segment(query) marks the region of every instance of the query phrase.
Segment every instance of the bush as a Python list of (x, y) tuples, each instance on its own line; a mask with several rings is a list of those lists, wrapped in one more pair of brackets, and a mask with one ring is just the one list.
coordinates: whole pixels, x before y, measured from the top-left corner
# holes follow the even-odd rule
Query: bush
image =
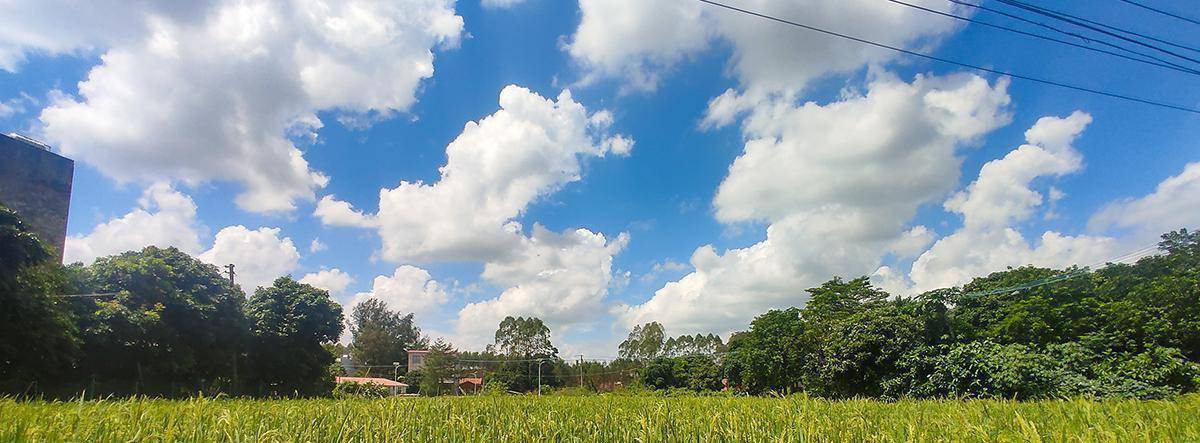
[(710, 391), (716, 391), (722, 389), (722, 380), (720, 368), (715, 364), (711, 356), (697, 354), (678, 357), (660, 357), (650, 362), (642, 372), (642, 382), (648, 387), (655, 389), (685, 389), (693, 392)]
[(379, 398), (388, 397), (390, 394), (388, 387), (370, 383), (340, 382), (335, 385), (333, 392), (333, 396), (340, 399), (355, 398)]
[(889, 398), (910, 397), (916, 398), (949, 397), (1030, 399), (1051, 397), (1059, 395), (1059, 383), (1062, 378), (1054, 359), (1028, 346), (1018, 344), (1002, 345), (989, 341), (977, 341), (946, 346), (923, 347), (906, 354), (897, 364), (900, 375), (884, 383), (885, 392)]

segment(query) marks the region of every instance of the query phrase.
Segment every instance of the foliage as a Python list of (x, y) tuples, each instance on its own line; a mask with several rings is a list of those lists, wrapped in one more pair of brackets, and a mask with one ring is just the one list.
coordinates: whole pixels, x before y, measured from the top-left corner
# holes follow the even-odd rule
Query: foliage
[(0, 205), (0, 383), (11, 386), (14, 391), (23, 390), (22, 381), (42, 381), (57, 375), (74, 363), (79, 345), (77, 330), (64, 300), (49, 297), (54, 294), (63, 294), (71, 290), (67, 271), (53, 261), (53, 256), (14, 212)]
[(648, 363), (642, 372), (642, 381), (648, 388), (664, 390), (674, 388), (685, 389), (696, 392), (705, 391), (714, 391), (722, 389), (722, 375), (720, 369), (711, 356), (695, 354), (676, 357), (660, 357)]
[(372, 383), (339, 382), (332, 388), (332, 397), (339, 399), (362, 398), (382, 398), (390, 396), (390, 392), (388, 387)]
[[(812, 296), (804, 308), (769, 312), (755, 319), (748, 331), (732, 335), (722, 367), (736, 388), (752, 393), (802, 391), (824, 397), (936, 398), (953, 397), (1033, 399), (1071, 396), (1161, 398), (1197, 391), (1197, 359), (1200, 355), (1200, 234), (1183, 230), (1164, 235), (1160, 248), (1165, 254), (1144, 258), (1132, 265), (1112, 265), (1098, 271), (1074, 268), (1061, 271), (1025, 266), (977, 278), (961, 288), (940, 289), (909, 298), (894, 298), (871, 285), (866, 277), (845, 281), (837, 277), (807, 292)], [(1052, 279), (1052, 283), (1025, 288), (1028, 283)]]
[(249, 360), (251, 364), (253, 385), (274, 395), (327, 395), (333, 387), (327, 370), (336, 358), (322, 344), (337, 341), (341, 333), (343, 316), (340, 305), (332, 299), (327, 291), (296, 281), (290, 277), (279, 277), (271, 286), (258, 288), (245, 307), (245, 314), (249, 327)]
[(254, 441), (538, 442), (545, 441), (659, 442), (689, 441), (696, 442), (1027, 442), (1181, 442), (1200, 441), (1200, 397), (1191, 394), (1168, 401), (1091, 401), (1082, 399), (1017, 402), (1002, 400), (880, 402), (860, 399), (832, 401), (802, 396), (775, 398), (752, 397), (598, 396), (506, 396), (502, 397), (266, 400), (201, 398), (179, 401), (144, 399), (64, 402), (20, 402), (0, 398), (0, 441)]
[(645, 361), (656, 358), (663, 352), (664, 342), (664, 327), (657, 322), (651, 322), (643, 325), (638, 325), (633, 328), (626, 339), (619, 346), (619, 354), (621, 358), (636, 361)]
[(556, 357), (558, 352), (551, 342), (549, 328), (537, 317), (516, 317), (508, 316), (500, 323), (495, 335), (495, 345), (499, 352), (511, 356), (532, 357), (537, 358)]
[(450, 344), (439, 338), (430, 348), (425, 360), (425, 366), (420, 370), (419, 387), (421, 395), (433, 396), (453, 394), (456, 387), (449, 383), (454, 380), (454, 372), (456, 364), (456, 351)]
[(428, 344), (427, 338), (422, 337), (420, 328), (415, 325), (413, 313), (404, 314), (390, 310), (385, 302), (377, 298), (370, 298), (355, 305), (350, 316), (350, 331), (353, 337), (353, 342), (350, 347), (350, 352), (356, 363), (363, 365), (390, 365), (397, 361), (403, 366), (407, 367), (407, 349), (425, 348)]
[(667, 339), (663, 346), (663, 355), (674, 357), (697, 354), (701, 354), (710, 355), (720, 353), (725, 351), (725, 345), (718, 335), (710, 333), (706, 335), (698, 333), (694, 335), (683, 335)]
[(876, 306), (831, 321), (826, 326), (827, 336), (813, 339), (815, 350), (805, 362), (805, 387), (811, 393), (830, 397), (879, 396), (882, 382), (895, 372), (898, 360), (913, 348), (923, 345), (918, 320), (902, 308), (898, 303), (882, 302)]
[(86, 269), (88, 289), (93, 292), (118, 294), (112, 297), (75, 299), (83, 343), (83, 355), (79, 367), (84, 376), (110, 380), (130, 381), (136, 392), (181, 393), (204, 388), (219, 380), (230, 381), (247, 332), (242, 308), (244, 296), (239, 288), (231, 285), (213, 265), (201, 262), (175, 248), (150, 247), (100, 259)]
[(795, 308), (784, 310), (773, 310), (759, 316), (752, 321), (750, 330), (741, 334), (735, 334), (729, 341), (729, 354), (725, 359), (725, 371), (732, 385), (754, 394), (761, 394), (769, 391), (792, 392), (800, 387), (806, 350), (811, 348), (805, 344), (805, 326), (800, 317), (800, 310)]

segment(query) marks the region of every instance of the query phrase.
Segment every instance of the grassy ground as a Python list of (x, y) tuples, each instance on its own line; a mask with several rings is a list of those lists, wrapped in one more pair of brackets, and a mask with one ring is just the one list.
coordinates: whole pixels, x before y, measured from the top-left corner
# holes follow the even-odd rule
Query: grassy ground
[(1200, 396), (1187, 396), (1171, 401), (1050, 401), (1021, 403), (1002, 401), (922, 401), (891, 403), (868, 401), (829, 401), (805, 398), (667, 398), (622, 396), (526, 397), (402, 398), (375, 400), (136, 400), (69, 402), (20, 402), (0, 398), (0, 441), (219, 441), (314, 442), (347, 441), (377, 442), (450, 441), (774, 441), (787, 442), (864, 441), (1040, 441), (1200, 442)]

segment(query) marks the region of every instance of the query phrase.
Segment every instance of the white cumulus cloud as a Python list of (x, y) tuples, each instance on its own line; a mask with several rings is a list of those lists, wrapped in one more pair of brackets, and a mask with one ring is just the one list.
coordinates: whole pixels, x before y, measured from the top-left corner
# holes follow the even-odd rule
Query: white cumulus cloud
[(1200, 162), (1194, 162), (1186, 165), (1180, 173), (1166, 179), (1159, 183), (1153, 193), (1136, 199), (1124, 199), (1113, 202), (1093, 216), (1089, 222), (1089, 229), (1093, 231), (1123, 230), (1138, 243), (1155, 241), (1160, 234), (1182, 228), (1193, 230), (1200, 229)]
[(403, 265), (396, 268), (391, 276), (379, 275), (373, 281), (373, 285), (370, 291), (356, 294), (347, 306), (352, 307), (369, 298), (376, 298), (385, 302), (390, 309), (404, 313), (425, 314), (446, 303), (448, 299), (445, 287), (440, 283), (432, 278), (428, 271), (420, 268), (408, 265)]
[(354, 280), (349, 274), (337, 268), (323, 269), (316, 272), (306, 274), (297, 281), (317, 287), (328, 291), (335, 296), (342, 294)]
[(176, 247), (185, 252), (195, 254), (201, 250), (200, 235), (201, 228), (195, 219), (197, 208), (191, 197), (177, 191), (165, 183), (156, 183), (147, 188), (139, 200), (139, 206), (122, 216), (100, 224), (86, 235), (72, 235), (65, 240), (64, 263), (82, 262), (88, 265), (98, 257), (140, 249), (146, 246)]
[(383, 246), (382, 257), (391, 261), (492, 260), (520, 247), (520, 226), (513, 221), (535, 200), (556, 191), (566, 184), (580, 179), (581, 158), (601, 157), (607, 154), (628, 155), (633, 141), (619, 135), (607, 135), (612, 115), (603, 111), (591, 114), (565, 90), (553, 101), (524, 88), (510, 85), (501, 90), (498, 111), (477, 122), (468, 122), (459, 136), (446, 147), (447, 163), (440, 168), (441, 178), (432, 184), (403, 181), (395, 188), (381, 190), (378, 219)]
[(726, 332), (745, 325), (752, 317), (772, 308), (801, 305), (806, 299), (805, 289), (836, 275), (852, 276), (873, 274), (888, 249), (915, 254), (908, 242), (928, 243), (929, 233), (905, 228), (920, 205), (942, 199), (957, 185), (961, 163), (958, 150), (976, 143), (984, 134), (1008, 122), (1006, 80), (990, 84), (979, 76), (917, 77), (911, 84), (885, 74), (871, 82), (865, 95), (847, 94), (833, 103), (794, 105), (784, 100), (754, 109), (744, 122), (745, 150), (730, 167), (713, 200), (717, 219), (727, 223), (767, 223), (765, 241), (721, 253), (711, 246), (699, 247), (689, 260), (695, 271), (665, 285), (643, 304), (618, 307), (617, 315), (625, 326), (658, 320), (674, 332)]
[(252, 294), (258, 286), (268, 286), (277, 278), (288, 274), (297, 268), (300, 255), (291, 238), (280, 237), (281, 230), (277, 228), (263, 227), (256, 230), (252, 230), (240, 225), (225, 227), (217, 233), (212, 247), (198, 256), (200, 260), (219, 266), (235, 264), (235, 279), (247, 294)]
[(542, 319), (557, 333), (589, 327), (606, 308), (604, 301), (613, 280), (612, 264), (613, 256), (620, 252), (630, 240), (627, 234), (621, 234), (612, 239), (583, 228), (557, 233), (535, 224), (531, 237), (522, 237), (514, 253), (502, 259), (487, 262), (481, 278), (494, 284), (507, 287), (498, 297), (466, 305), (459, 313), (456, 329), (460, 339), (467, 343), (480, 344), (488, 342), (499, 323), (506, 316), (534, 316)]
[(366, 228), (378, 226), (376, 217), (364, 214), (362, 211), (356, 209), (349, 203), (344, 201), (338, 200), (332, 195), (328, 195), (321, 198), (315, 207), (313, 215), (319, 218), (324, 225), (329, 226), (358, 227)]
[[(566, 50), (594, 76), (622, 77), (633, 88), (653, 89), (669, 71), (682, 61), (708, 48), (713, 40), (723, 40), (732, 50), (731, 71), (755, 100), (767, 93), (797, 93), (811, 80), (828, 74), (854, 71), (866, 64), (886, 62), (896, 57), (896, 53), (850, 41), (815, 33), (693, 1), (655, 0), (580, 0), (582, 19)], [(897, 46), (924, 45), (955, 30), (958, 25), (952, 20), (877, 0), (744, 0), (730, 2), (734, 6)], [(946, 12), (955, 11), (951, 3), (929, 0), (914, 1), (926, 8)], [(741, 95), (731, 90), (726, 100)], [(724, 108), (727, 113), (742, 107)], [(713, 116), (728, 121), (729, 116)]]
[(963, 226), (959, 230), (939, 240), (913, 263), (910, 275), (916, 291), (961, 285), (973, 278), (1013, 266), (1029, 264), (1052, 267), (1093, 264), (1116, 253), (1117, 241), (1111, 237), (1071, 236), (1052, 231), (1044, 232), (1037, 243), (1029, 242), (1013, 225), (1030, 218), (1035, 208), (1045, 203), (1046, 197), (1033, 186), (1034, 180), (1043, 177), (1055, 177), (1077, 172), (1084, 166), (1082, 156), (1072, 145), (1092, 120), (1089, 114), (1077, 111), (1066, 118), (1042, 117), (1025, 134), (1027, 142), (1000, 158), (989, 162), (982, 167), (977, 179), (945, 203), (946, 210), (963, 215)]
[(0, 68), (16, 70), (26, 52), (41, 51), (53, 53), (98, 52), (102, 58), (78, 86), (78, 96), (62, 95), (40, 113), (46, 139), (70, 156), (98, 167), (104, 174), (119, 180), (177, 180), (192, 184), (213, 180), (238, 181), (245, 190), (235, 199), (241, 208), (258, 212), (293, 210), (296, 200), (314, 200), (314, 190), (327, 184), (327, 177), (310, 167), (293, 138), (311, 139), (323, 124), (316, 116), (318, 111), (332, 111), (349, 118), (368, 115), (378, 119), (409, 109), (422, 80), (433, 76), (433, 49), (457, 45), (464, 22), (453, 11), (453, 0), (356, 1), (294, 0), (219, 0), (188, 2), (67, 2), (7, 1), (0, 16)]

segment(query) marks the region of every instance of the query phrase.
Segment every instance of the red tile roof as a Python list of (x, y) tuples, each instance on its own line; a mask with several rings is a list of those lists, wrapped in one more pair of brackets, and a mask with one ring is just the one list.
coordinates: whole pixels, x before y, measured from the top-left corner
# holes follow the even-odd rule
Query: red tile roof
[(472, 383), (470, 384), (482, 385), (482, 378), (474, 377), (466, 377), (460, 379), (459, 384)]

